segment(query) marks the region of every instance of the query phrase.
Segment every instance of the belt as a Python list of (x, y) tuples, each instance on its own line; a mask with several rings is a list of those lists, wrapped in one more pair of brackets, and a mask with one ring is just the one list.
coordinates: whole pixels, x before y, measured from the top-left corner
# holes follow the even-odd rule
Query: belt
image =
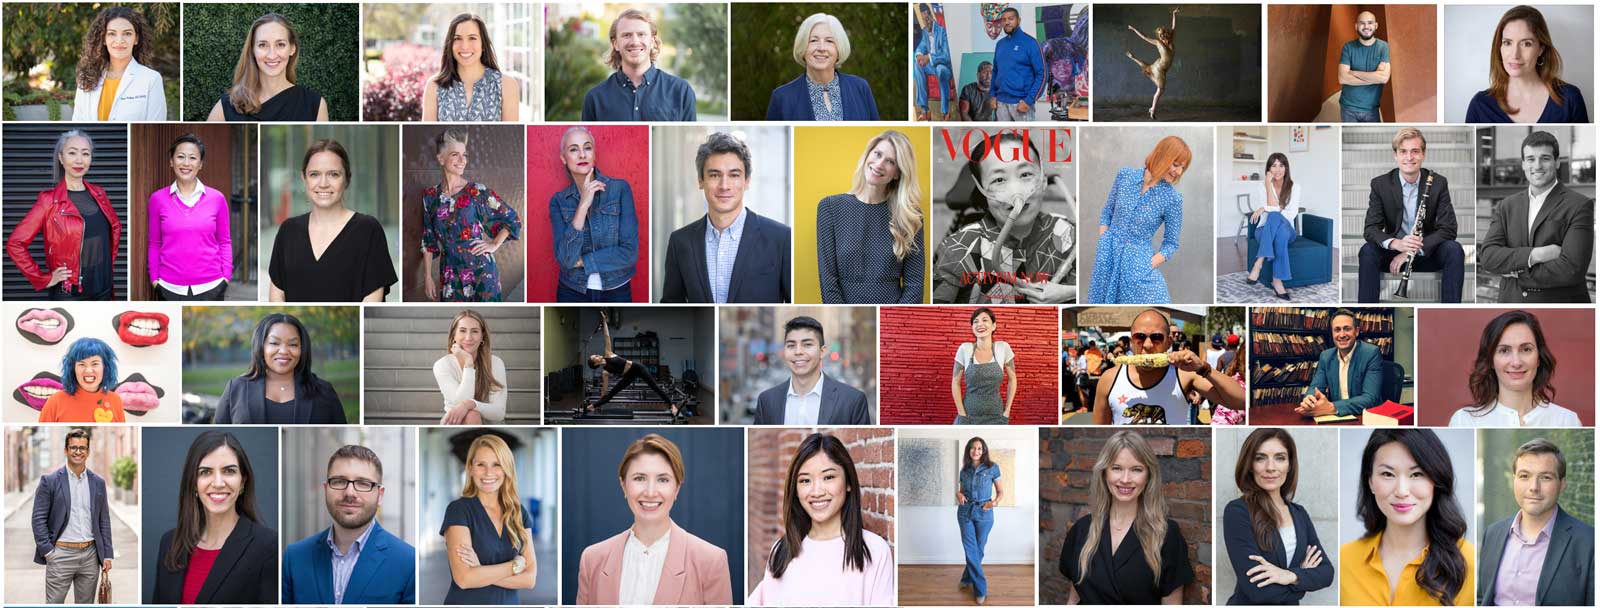
[(90, 541), (78, 542), (56, 541), (55, 544), (56, 546), (74, 549), (85, 549), (94, 546), (95, 542), (91, 539)]

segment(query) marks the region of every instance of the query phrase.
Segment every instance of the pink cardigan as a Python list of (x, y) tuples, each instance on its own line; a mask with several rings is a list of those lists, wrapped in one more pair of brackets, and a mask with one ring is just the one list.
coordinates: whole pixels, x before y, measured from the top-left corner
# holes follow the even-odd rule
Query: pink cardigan
[[(726, 551), (689, 533), (673, 522), (667, 555), (653, 601), (653, 605), (729, 605), (733, 604), (729, 566)], [(625, 531), (586, 548), (580, 558), (577, 605), (618, 605), (619, 601), (624, 552), (629, 532)]]
[(148, 275), (152, 284), (159, 280), (176, 285), (192, 286), (230, 277), (233, 264), (228, 200), (216, 189), (206, 185), (200, 199), (192, 209), (178, 200), (169, 187), (159, 188), (150, 195), (148, 211)]

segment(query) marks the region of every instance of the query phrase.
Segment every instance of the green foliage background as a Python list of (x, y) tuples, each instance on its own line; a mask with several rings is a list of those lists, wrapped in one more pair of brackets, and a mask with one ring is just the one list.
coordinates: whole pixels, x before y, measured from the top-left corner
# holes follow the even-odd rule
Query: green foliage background
[(249, 26), (258, 16), (275, 11), (289, 19), (299, 37), (297, 83), (315, 90), (327, 101), (330, 121), (358, 121), (359, 99), (358, 91), (360, 47), (359, 14), (356, 4), (219, 4), (191, 3), (185, 6), (183, 25), (185, 45), (183, 119), (193, 121), (204, 120), (212, 107), (231, 84), (234, 68), (249, 34)]
[(57, 99), (71, 104), (75, 88), (76, 66), (80, 55), (82, 39), (96, 15), (107, 7), (128, 6), (140, 11), (151, 27), (144, 42), (150, 46), (149, 67), (158, 71), (163, 77), (170, 116), (176, 116), (179, 73), (179, 4), (168, 3), (86, 2), (53, 4), (8, 3), (2, 12), (7, 34), (26, 32), (26, 35), (7, 35), (4, 41), (3, 64), (8, 95), (7, 105), (43, 102), (41, 95), (31, 95), (26, 80), (26, 72), (35, 65), (49, 62), (51, 79), (58, 84)]
[(737, 77), (732, 94), (732, 120), (764, 120), (772, 90), (804, 74), (804, 68), (794, 61), (792, 51), (796, 31), (806, 17), (819, 12), (835, 15), (844, 26), (852, 46), (850, 58), (839, 67), (839, 71), (861, 77), (869, 83), (882, 120), (908, 120), (908, 5), (904, 3), (787, 3), (775, 4), (734, 2), (732, 6), (732, 59), (731, 71)]
[(282, 312), (298, 318), (306, 327), (312, 347), (312, 371), (333, 385), (343, 402), (348, 420), (359, 421), (359, 331), (360, 325), (359, 306), (286, 306), (264, 307), (192, 306), (183, 310), (183, 380), (185, 392), (216, 397), (221, 395), (228, 381), (247, 371), (252, 355), (250, 351), (255, 325), (268, 314)]
[[(661, 57), (659, 67), (691, 84), (696, 94), (697, 115), (725, 115), (728, 107), (726, 95), (728, 76), (727, 46), (728, 16), (725, 4), (691, 4), (670, 4), (671, 17), (657, 17), (661, 39), (676, 52)], [(610, 46), (604, 37), (609, 30), (610, 23), (600, 23), (601, 39), (588, 38), (578, 32), (580, 23), (577, 19), (547, 23), (545, 66), (545, 121), (575, 121), (580, 120), (584, 96), (590, 88), (608, 78), (613, 70), (604, 63)]]

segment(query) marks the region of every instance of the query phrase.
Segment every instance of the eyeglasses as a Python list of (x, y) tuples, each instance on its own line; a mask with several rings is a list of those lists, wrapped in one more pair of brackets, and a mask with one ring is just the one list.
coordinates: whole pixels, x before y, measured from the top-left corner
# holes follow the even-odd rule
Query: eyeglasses
[(1148, 334), (1142, 333), (1132, 333), (1131, 337), (1134, 342), (1143, 342), (1148, 340), (1157, 345), (1164, 343), (1167, 337), (1165, 334), (1159, 333), (1152, 333)]
[(70, 452), (88, 452), (90, 447), (86, 446), (69, 446), (65, 449)]
[(343, 478), (330, 478), (326, 480), (326, 484), (329, 489), (342, 491), (353, 485), (357, 491), (362, 493), (371, 492), (382, 485), (375, 482), (364, 480), (351, 480)]

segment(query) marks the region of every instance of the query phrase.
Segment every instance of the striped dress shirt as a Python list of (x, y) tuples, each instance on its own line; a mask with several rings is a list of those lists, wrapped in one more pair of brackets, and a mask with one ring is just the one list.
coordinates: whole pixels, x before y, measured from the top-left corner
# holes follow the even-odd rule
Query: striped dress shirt
[(336, 604), (342, 604), (343, 595), (355, 567), (372, 531), (375, 526), (370, 521), (365, 531), (351, 545), (350, 550), (342, 554), (334, 540), (333, 531), (331, 527), (325, 539), (332, 554), (333, 589)]

